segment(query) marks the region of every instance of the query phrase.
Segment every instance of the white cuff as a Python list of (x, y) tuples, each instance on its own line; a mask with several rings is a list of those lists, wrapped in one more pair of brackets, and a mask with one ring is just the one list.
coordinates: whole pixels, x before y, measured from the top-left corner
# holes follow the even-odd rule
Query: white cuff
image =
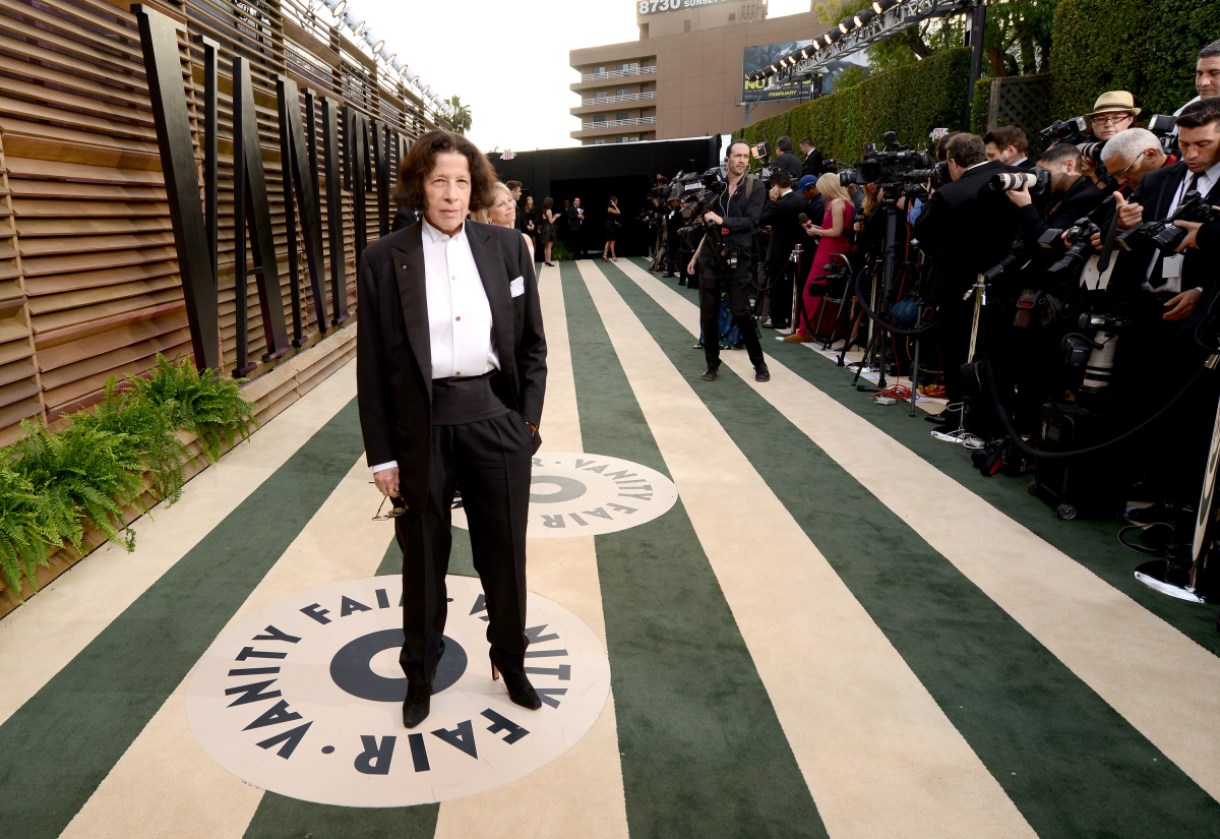
[(381, 463), (373, 466), (371, 471), (375, 474), (379, 472), (398, 467), (397, 461), (388, 461), (390, 462)]

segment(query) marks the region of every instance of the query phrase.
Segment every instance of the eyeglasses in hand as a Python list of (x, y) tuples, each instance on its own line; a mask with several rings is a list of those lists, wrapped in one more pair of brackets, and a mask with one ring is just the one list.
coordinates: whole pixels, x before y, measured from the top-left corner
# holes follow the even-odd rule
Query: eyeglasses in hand
[[(382, 499), (376, 514), (371, 519), (375, 521), (385, 521), (394, 519), (402, 515), (407, 511), (408, 507), (405, 500), (400, 496), (393, 496), (387, 495), (382, 497)], [(391, 501), (391, 509), (387, 512), (382, 513), (387, 500)]]

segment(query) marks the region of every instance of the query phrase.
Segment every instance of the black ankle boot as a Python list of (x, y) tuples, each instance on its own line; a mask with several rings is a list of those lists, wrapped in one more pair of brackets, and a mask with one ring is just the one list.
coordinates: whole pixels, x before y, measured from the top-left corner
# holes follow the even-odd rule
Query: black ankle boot
[(542, 703), (523, 670), (507, 669), (501, 670), (496, 664), (494, 651), (489, 651), (493, 681), (498, 680), (499, 676), (503, 675), (506, 688), (510, 698), (514, 703), (531, 710), (536, 710), (540, 708)]

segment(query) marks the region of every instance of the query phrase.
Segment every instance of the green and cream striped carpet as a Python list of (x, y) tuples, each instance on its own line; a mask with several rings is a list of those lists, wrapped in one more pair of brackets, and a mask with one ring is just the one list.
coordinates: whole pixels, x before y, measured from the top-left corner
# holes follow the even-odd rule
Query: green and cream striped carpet
[[(809, 349), (766, 341), (773, 381), (755, 385), (744, 353), (728, 351), (719, 381), (702, 383), (695, 296), (649, 274), (637, 260), (546, 267), (541, 280), (551, 362), (542, 449), (634, 463), (672, 479), (678, 500), (662, 515), (601, 535), (539, 533), (531, 542), (530, 589), (583, 624), (610, 671), (609, 694), (553, 760), (478, 792), (412, 806), (362, 807), (312, 803), (242, 781), (292, 749), (330, 754), (311, 731), (291, 738), (293, 707), (253, 688), (235, 694), (254, 733), (201, 726), (189, 711), (211, 648), (293, 596), (397, 572), (391, 524), (369, 520), (378, 501), (363, 463), (350, 364), (188, 485), (181, 503), (139, 521), (136, 553), (101, 549), (0, 623), (0, 838), (276, 837), (446, 839), (832, 837), (836, 839), (1040, 837), (1220, 837), (1220, 663), (1214, 611), (1153, 594), (1131, 578), (1140, 557), (1116, 544), (1114, 523), (1060, 520), (1017, 479), (979, 477), (964, 450), (935, 441), (904, 406), (879, 407), (849, 386), (850, 375)], [(417, 741), (399, 726), (396, 762), (415, 760), (415, 783), (424, 757), (448, 749), (495, 775), (495, 744), (549, 735), (557, 704), (513, 717), (530, 735), (485, 714), (466, 730), (422, 727)], [(224, 735), (261, 741), (237, 775), (220, 766), (200, 740)], [(365, 754), (362, 769), (322, 780), (332, 800), (346, 800), (346, 785), (375, 784), (378, 760)], [(475, 643), (464, 679), (486, 693), (488, 707), (510, 713), (482, 669), (484, 651)], [(468, 542), (458, 530), (452, 574), (471, 577)], [(335, 620), (377, 604), (326, 602)], [(365, 701), (353, 697), (328, 709), (340, 717)], [(433, 716), (447, 726), (443, 691), (433, 702)]]

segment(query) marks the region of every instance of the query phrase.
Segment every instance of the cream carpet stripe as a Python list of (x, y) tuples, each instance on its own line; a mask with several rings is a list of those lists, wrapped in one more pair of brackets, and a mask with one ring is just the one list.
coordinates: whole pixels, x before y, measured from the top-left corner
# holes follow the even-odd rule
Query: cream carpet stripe
[[(838, 839), (885, 837), (1033, 837), (1035, 833), (879, 629), (615, 291), (591, 263), (584, 262), (582, 273), (700, 540), (722, 588), (830, 835)], [(758, 388), (792, 400), (797, 392), (790, 374)], [(842, 432), (855, 434), (860, 421), (853, 417)], [(702, 354), (690, 353), (690, 364), (702, 366)], [(760, 551), (759, 534), (766, 534), (766, 548)], [(693, 308), (682, 315), (694, 321)]]
[[(250, 786), (221, 768), (204, 752), (187, 726), (185, 700), (188, 677), (176, 688), (61, 836), (73, 839), (153, 839), (169, 835), (202, 839), (235, 839), (243, 835), (260, 802), (263, 791)], [(379, 496), (369, 482), (369, 473), (362, 456), (231, 619), (229, 624), (292, 593), (347, 580), (373, 576), (393, 535), (393, 523), (371, 521)], [(354, 365), (347, 365), (334, 376), (354, 380)]]
[[(1214, 798), (1220, 797), (1220, 660), (1039, 537), (877, 429), (857, 419), (853, 413), (770, 358), (774, 387), (758, 388), (764, 397), (1038, 640)], [(697, 307), (632, 264), (627, 270), (632, 280), (697, 336)], [(752, 376), (749, 361), (738, 353), (725, 353), (726, 362), (742, 377)], [(1132, 552), (1129, 561), (1133, 569), (1141, 560)]]
[[(581, 742), (552, 763), (518, 781), (480, 795), (446, 802), (440, 806), (435, 839), (519, 839), (523, 837), (565, 839), (576, 836), (591, 839), (626, 839), (628, 832), (613, 697), (600, 717)], [(595, 547), (593, 536), (568, 539), (541, 539), (529, 541), (528, 588), (561, 604), (579, 617), (606, 643)], [(583, 452), (563, 294), (558, 268), (542, 267), (540, 286), (548, 349), (548, 382), (541, 432), (544, 440), (539, 456), (549, 451)], [(473, 667), (482, 661), (475, 657)]]
[(0, 725), (8, 718), (233, 510), (355, 396), (354, 374), (335, 374), (267, 424), (275, 431), (260, 430), (189, 482), (178, 504), (160, 506), (131, 525), (137, 534), (137, 551), (131, 554), (109, 543), (54, 581), (0, 623)]

